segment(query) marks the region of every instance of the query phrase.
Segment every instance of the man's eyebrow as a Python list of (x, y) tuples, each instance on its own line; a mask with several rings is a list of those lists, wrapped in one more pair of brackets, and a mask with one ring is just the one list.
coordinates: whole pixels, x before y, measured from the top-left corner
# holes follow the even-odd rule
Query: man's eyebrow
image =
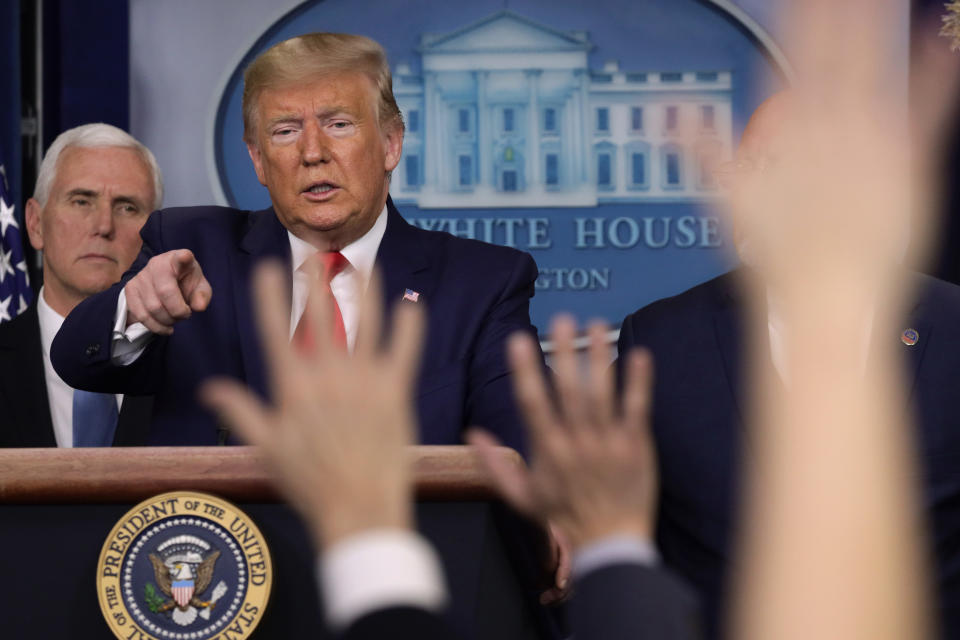
[(290, 113), (291, 114), (283, 114), (270, 119), (267, 123), (267, 127), (271, 127), (281, 123), (294, 123), (299, 122), (303, 119), (298, 115)]
[(95, 198), (99, 196), (99, 192), (95, 190), (83, 188), (74, 188), (66, 193), (66, 197), (82, 196), (91, 198)]
[(321, 119), (329, 118), (338, 115), (347, 115), (354, 116), (354, 109), (348, 106), (342, 105), (338, 105), (322, 109), (316, 113), (317, 117)]

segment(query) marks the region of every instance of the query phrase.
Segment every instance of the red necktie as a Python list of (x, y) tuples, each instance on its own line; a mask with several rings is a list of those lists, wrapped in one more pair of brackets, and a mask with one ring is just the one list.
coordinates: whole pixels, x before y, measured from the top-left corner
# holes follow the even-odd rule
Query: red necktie
[[(333, 343), (345, 349), (347, 344), (345, 327), (341, 311), (330, 286), (330, 281), (350, 263), (340, 252), (318, 252), (306, 260), (302, 268), (306, 268), (308, 273), (317, 273), (323, 280), (322, 294), (328, 296), (329, 305), (332, 316)], [(307, 303), (293, 336), (293, 343), (305, 350), (313, 350), (316, 345), (316, 338), (313, 334), (313, 329), (308, 316), (311, 303), (309, 295)]]

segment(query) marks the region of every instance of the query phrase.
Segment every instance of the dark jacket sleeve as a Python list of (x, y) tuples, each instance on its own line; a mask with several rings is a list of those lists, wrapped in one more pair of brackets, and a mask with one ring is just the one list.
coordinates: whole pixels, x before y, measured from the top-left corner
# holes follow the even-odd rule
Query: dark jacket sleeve
[(481, 426), (497, 435), (503, 443), (526, 455), (525, 429), (516, 404), (506, 353), (507, 340), (513, 333), (524, 332), (537, 339), (537, 332), (529, 318), (529, 306), (538, 272), (535, 262), (528, 254), (519, 254), (506, 280), (500, 294), (488, 312), (476, 341), (468, 371), (469, 385), (466, 403), (468, 425)]
[(574, 595), (569, 606), (569, 621), (573, 637), (579, 640), (696, 640), (701, 637), (699, 626), (697, 601), (690, 590), (676, 578), (665, 571), (636, 564), (616, 564), (592, 571), (575, 582)]
[(124, 274), (120, 282), (100, 293), (89, 297), (74, 308), (65, 320), (51, 347), (51, 360), (56, 371), (67, 384), (74, 388), (98, 392), (146, 395), (154, 393), (161, 378), (160, 370), (166, 338), (155, 335), (144, 353), (130, 366), (115, 366), (111, 361), (112, 332), (119, 294), (127, 282), (141, 270), (153, 256), (166, 251), (161, 242), (160, 225), (161, 216), (152, 214), (141, 231), (143, 242), (141, 251), (131, 268)]

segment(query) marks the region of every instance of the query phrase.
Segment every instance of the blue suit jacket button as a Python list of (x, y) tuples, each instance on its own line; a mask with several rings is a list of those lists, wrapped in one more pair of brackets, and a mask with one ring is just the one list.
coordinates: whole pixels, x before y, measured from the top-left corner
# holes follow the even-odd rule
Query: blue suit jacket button
[(86, 356), (90, 358), (94, 357), (99, 353), (100, 349), (100, 344), (92, 344), (88, 346), (85, 351)]

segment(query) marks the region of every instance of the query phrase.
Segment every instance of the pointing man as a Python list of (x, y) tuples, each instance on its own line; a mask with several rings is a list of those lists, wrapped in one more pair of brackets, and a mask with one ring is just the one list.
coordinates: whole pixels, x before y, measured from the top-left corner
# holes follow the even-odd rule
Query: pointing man
[(254, 327), (249, 283), (252, 266), (265, 257), (279, 257), (289, 269), (290, 336), (305, 345), (312, 339), (300, 326), (310, 278), (317, 273), (335, 302), (329, 324), (340, 344), (351, 350), (358, 339), (358, 309), (375, 265), (383, 272), (383, 295), (386, 304), (418, 304), (427, 310), (427, 345), (416, 388), (421, 443), (450, 444), (461, 442), (461, 429), (472, 424), (485, 424), (512, 447), (524, 449), (505, 359), (505, 337), (518, 330), (534, 334), (527, 311), (537, 270), (529, 254), (414, 228), (404, 221), (388, 196), (390, 174), (401, 157), (404, 125), (392, 93), (390, 70), (381, 46), (364, 37), (342, 34), (311, 34), (284, 41), (259, 56), (246, 71), (243, 104), (246, 143), (258, 179), (268, 189), (273, 207), (256, 212), (210, 207), (165, 210), (153, 216), (143, 230), (144, 248), (123, 281), (78, 307), (67, 320), (53, 348), (56, 369), (71, 383), (91, 390), (156, 394), (154, 420), (148, 442), (172, 445), (210, 445), (226, 439), (212, 415), (199, 405), (195, 394), (201, 382), (214, 375), (229, 375), (269, 397), (263, 354)]

